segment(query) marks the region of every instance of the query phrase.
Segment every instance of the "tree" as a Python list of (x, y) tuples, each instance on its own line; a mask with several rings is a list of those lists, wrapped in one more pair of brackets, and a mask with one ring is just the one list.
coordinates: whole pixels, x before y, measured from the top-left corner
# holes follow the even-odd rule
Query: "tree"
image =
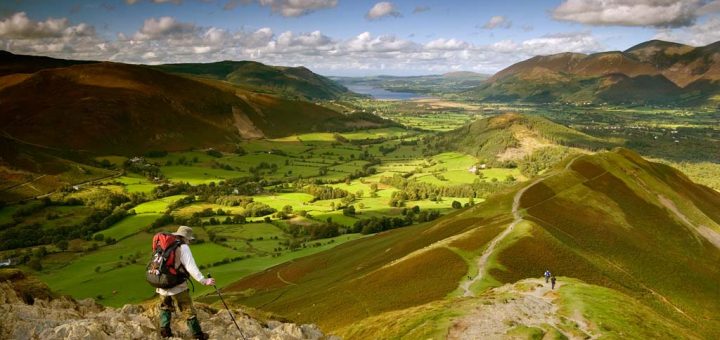
[(452, 204), (452, 208), (457, 209), (458, 209), (462, 208), (462, 204), (458, 201), (453, 201)]
[(65, 251), (68, 249), (69, 243), (67, 240), (60, 240), (55, 244), (60, 250)]
[(42, 269), (42, 265), (40, 259), (36, 257), (34, 257), (30, 259), (27, 264), (30, 268), (36, 271), (41, 271)]
[(343, 215), (348, 216), (354, 216), (356, 213), (355, 207), (352, 205), (350, 205), (343, 209)]

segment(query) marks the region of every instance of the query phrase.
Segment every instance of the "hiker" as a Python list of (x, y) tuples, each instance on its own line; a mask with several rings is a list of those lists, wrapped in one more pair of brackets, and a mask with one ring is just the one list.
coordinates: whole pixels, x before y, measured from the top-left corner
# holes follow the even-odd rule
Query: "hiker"
[(554, 290), (554, 287), (556, 283), (556, 277), (553, 275), (551, 278), (551, 289)]
[(551, 276), (551, 272), (550, 271), (546, 269), (545, 274), (544, 272), (544, 276), (545, 278), (547, 284)]
[(161, 337), (172, 337), (171, 326), (171, 317), (175, 304), (187, 321), (188, 328), (192, 332), (194, 339), (208, 339), (207, 333), (203, 333), (198, 320), (195, 308), (194, 309), (188, 288), (187, 280), (188, 275), (203, 285), (211, 286), (215, 284), (215, 279), (211, 278), (205, 278), (198, 268), (188, 245), (194, 239), (192, 229), (187, 226), (180, 226), (176, 232), (172, 234), (178, 237), (181, 243), (175, 250), (175, 259), (180, 259), (175, 261), (174, 265), (178, 272), (186, 278), (185, 280), (173, 287), (165, 289), (161, 288), (156, 288), (156, 292), (160, 295), (160, 333)]

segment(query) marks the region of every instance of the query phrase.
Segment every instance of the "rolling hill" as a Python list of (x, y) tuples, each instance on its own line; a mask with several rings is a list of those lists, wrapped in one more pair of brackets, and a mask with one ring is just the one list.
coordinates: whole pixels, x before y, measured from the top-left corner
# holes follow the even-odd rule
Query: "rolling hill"
[[(388, 123), (375, 117), (359, 117), (347, 116), (309, 102), (284, 99), (276, 96), (238, 89), (225, 83), (212, 80), (196, 80), (163, 72), (145, 66), (103, 62), (46, 68), (33, 73), (23, 73), (26, 68), (0, 78), (0, 124), (4, 134), (25, 143), (75, 151), (88, 151), (99, 154), (135, 154), (150, 150), (181, 150), (194, 148), (217, 147), (249, 138), (274, 137), (303, 132), (346, 129), (356, 126), (382, 126)], [(27, 57), (31, 63), (37, 57)]]
[(505, 113), (501, 115), (478, 119), (460, 128), (440, 134), (432, 140), (434, 146), (444, 150), (458, 151), (476, 156), (484, 163), (494, 166), (509, 162), (516, 162), (531, 156), (539, 151), (545, 151), (572, 148), (590, 150), (596, 150), (602, 148), (608, 148), (610, 144), (600, 139), (556, 123), (542, 117), (515, 113)]
[(65, 186), (111, 176), (114, 172), (98, 168), (92, 157), (100, 155), (137, 155), (156, 150), (173, 151), (208, 148), (233, 149), (236, 143), (245, 139), (281, 137), (297, 133), (320, 131), (344, 131), (356, 128), (367, 128), (397, 125), (374, 115), (358, 113), (348, 115), (302, 100), (292, 100), (271, 94), (255, 92), (235, 86), (227, 82), (206, 78), (195, 78), (167, 73), (147, 66), (105, 62), (77, 61), (18, 55), (0, 51), (0, 166), (0, 195), (6, 201), (38, 196)]
[(319, 100), (335, 99), (345, 96), (354, 96), (354, 94), (346, 88), (330, 79), (314, 73), (305, 67), (293, 67), (271, 66), (252, 61), (223, 61), (222, 62), (199, 64), (201, 63), (172, 64), (159, 65), (152, 67), (166, 72), (222, 80), (255, 92), (266, 92), (293, 98), (298, 98), (310, 100)]
[[(720, 250), (720, 193), (689, 181), (686, 176), (669, 166), (648, 162), (630, 150), (618, 149), (608, 152), (573, 157), (534, 180), (497, 194), (483, 203), (446, 216), (434, 222), (393, 230), (347, 243), (329, 251), (287, 263), (240, 280), (229, 288), (233, 301), (268, 310), (299, 322), (315, 321), (323, 330), (350, 338), (473, 338), (469, 334), (509, 336), (518, 332), (569, 338), (604, 337), (641, 337), (717, 338), (720, 334), (719, 270)], [(550, 291), (538, 279), (546, 268), (559, 276), (559, 291)]]
[(542, 103), (551, 102), (629, 104), (664, 104), (695, 105), (709, 103), (717, 103), (720, 92), (720, 42), (701, 47), (697, 47), (656, 40), (651, 40), (622, 51), (602, 52), (588, 55), (576, 53), (563, 53), (545, 56), (537, 56), (510, 66), (493, 75), (486, 83), (464, 93), (471, 98), (493, 101), (522, 101)]

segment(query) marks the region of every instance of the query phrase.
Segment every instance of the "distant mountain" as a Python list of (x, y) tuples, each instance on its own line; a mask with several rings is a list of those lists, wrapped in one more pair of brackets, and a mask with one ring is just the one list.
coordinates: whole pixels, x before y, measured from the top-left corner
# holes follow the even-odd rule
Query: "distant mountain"
[(460, 71), (436, 75), (408, 76), (391, 76), (385, 75), (361, 77), (330, 77), (339, 83), (352, 88), (352, 86), (366, 86), (385, 89), (385, 90), (395, 92), (405, 92), (427, 94), (433, 94), (456, 93), (466, 91), (482, 84), (485, 80), (489, 78), (489, 75), (465, 71)]
[(696, 47), (657, 40), (653, 40), (635, 46), (625, 51), (614, 51), (591, 54), (563, 53), (546, 56), (537, 56), (515, 64), (495, 74), (484, 84), (466, 92), (466, 96), (477, 99), (493, 101), (560, 102), (585, 103), (639, 104), (668, 104), (695, 105), (709, 103), (720, 103), (720, 42), (702, 47)]
[[(392, 230), (358, 240), (245, 277), (226, 289), (238, 303), (256, 306), (299, 322), (314, 322), (328, 332), (350, 339), (389, 338), (509, 338), (516, 334), (520, 338), (660, 338), (717, 339), (720, 335), (720, 291), (716, 283), (720, 282), (720, 193), (691, 181), (672, 167), (647, 161), (625, 148), (609, 152), (571, 157), (539, 177), (490, 197), (484, 202), (429, 223)], [(540, 277), (547, 268), (559, 278), (554, 291)]]
[(486, 79), (490, 76), (488, 75), (469, 71), (457, 71), (453, 72), (450, 72), (442, 74), (442, 77), (447, 78), (479, 78)]
[(542, 149), (561, 147), (572, 147), (590, 150), (610, 147), (610, 144), (602, 140), (553, 122), (543, 117), (513, 113), (505, 113), (500, 115), (476, 120), (460, 128), (440, 134), (432, 140), (434, 145), (445, 150), (458, 151), (476, 156), (484, 163), (496, 165), (506, 162), (517, 161), (530, 156), (535, 152)]
[[(85, 151), (97, 154), (136, 154), (151, 150), (179, 150), (227, 145), (248, 138), (277, 137), (295, 133), (323, 130), (341, 130), (359, 126), (381, 126), (389, 123), (373, 116), (346, 116), (326, 108), (304, 101), (296, 101), (236, 88), (226, 83), (211, 79), (197, 80), (167, 73), (146, 66), (114, 63), (80, 63), (66, 67), (56, 66), (73, 62), (51, 61), (48, 67), (33, 73), (24, 73), (26, 69), (0, 77), (0, 124), (3, 133), (22, 143), (66, 150)], [(37, 61), (36, 57), (27, 57), (27, 64)]]
[(158, 65), (152, 67), (166, 72), (191, 75), (226, 81), (253, 91), (261, 91), (291, 97), (301, 98), (310, 100), (323, 99), (336, 99), (341, 97), (354, 95), (350, 90), (332, 80), (317, 74), (304, 67), (293, 67), (271, 66), (252, 61), (223, 61), (214, 63), (194, 63)]

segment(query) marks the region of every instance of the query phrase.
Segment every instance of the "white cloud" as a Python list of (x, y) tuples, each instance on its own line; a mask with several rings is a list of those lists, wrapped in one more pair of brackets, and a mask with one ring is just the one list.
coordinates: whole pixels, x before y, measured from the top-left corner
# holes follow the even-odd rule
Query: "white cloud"
[(49, 18), (44, 21), (33, 21), (27, 17), (26, 12), (18, 12), (3, 20), (0, 20), (0, 38), (26, 39), (78, 36), (90, 36), (95, 35), (94, 27), (83, 23), (71, 27), (67, 18)]
[(135, 39), (140, 40), (146, 40), (161, 39), (169, 36), (193, 32), (195, 29), (195, 25), (191, 23), (182, 23), (177, 21), (171, 17), (162, 17), (160, 18), (152, 18), (145, 20), (143, 26), (134, 36)]
[(454, 39), (444, 39), (440, 38), (442, 39), (437, 39), (429, 42), (425, 44), (425, 48), (432, 50), (462, 50), (466, 49), (471, 45), (468, 43), (460, 40)]
[(589, 32), (580, 32), (578, 33), (565, 33), (548, 35), (523, 41), (519, 46), (522, 52), (529, 56), (555, 54), (565, 52), (590, 53), (600, 51), (604, 48)]
[[(133, 34), (117, 34), (116, 38), (107, 39), (82, 32), (93, 32), (88, 25), (53, 19), (54, 24), (41, 26), (54, 28), (40, 30), (44, 34), (38, 34), (38, 22), (30, 20), (23, 24), (8, 26), (9, 19), (1, 22), (0, 48), (22, 54), (38, 54), (61, 58), (100, 60), (145, 64), (196, 62), (211, 62), (221, 60), (253, 60), (273, 65), (302, 66), (327, 74), (358, 74), (363, 73), (418, 74), (441, 73), (456, 70), (468, 70), (490, 73), (538, 54), (548, 54), (568, 51), (588, 53), (603, 50), (602, 45), (588, 32), (548, 35), (525, 40), (505, 40), (483, 45), (478, 45), (452, 37), (444, 37), (421, 43), (409, 37), (401, 38), (394, 35), (377, 35), (370, 32), (362, 32), (346, 39), (332, 36), (320, 31), (302, 32), (291, 31), (275, 32), (267, 27), (250, 30), (231, 31), (215, 27), (204, 27), (180, 21), (173, 17), (148, 18)], [(698, 26), (696, 34), (707, 34), (720, 24)]]
[(366, 13), (366, 18), (370, 20), (376, 20), (381, 18), (390, 16), (395, 17), (400, 17), (401, 15), (396, 9), (394, 4), (390, 2), (378, 2)]
[(259, 4), (263, 6), (267, 6), (271, 7), (272, 11), (280, 14), (286, 17), (295, 17), (305, 15), (319, 9), (332, 8), (337, 5), (337, 0), (259, 0)]
[(509, 28), (512, 26), (512, 22), (508, 20), (507, 19), (506, 17), (502, 16), (493, 16), (482, 27), (482, 28), (486, 29), (505, 28)]
[(558, 20), (577, 22), (590, 25), (611, 25), (657, 27), (678, 27), (692, 25), (699, 16), (714, 11), (720, 10), (720, 5), (718, 0), (710, 2), (699, 0), (566, 0), (551, 12), (553, 17)]
[(421, 46), (408, 40), (400, 39), (394, 36), (389, 35), (385, 35), (374, 37), (368, 32), (364, 32), (347, 41), (342, 44), (342, 49), (348, 52), (373, 53), (377, 56), (381, 54), (390, 54), (415, 51)]
[(720, 40), (720, 18), (716, 17), (712, 17), (702, 23), (700, 23), (681, 29), (668, 29), (660, 30), (653, 38), (683, 43), (695, 46), (702, 46), (713, 43)]

